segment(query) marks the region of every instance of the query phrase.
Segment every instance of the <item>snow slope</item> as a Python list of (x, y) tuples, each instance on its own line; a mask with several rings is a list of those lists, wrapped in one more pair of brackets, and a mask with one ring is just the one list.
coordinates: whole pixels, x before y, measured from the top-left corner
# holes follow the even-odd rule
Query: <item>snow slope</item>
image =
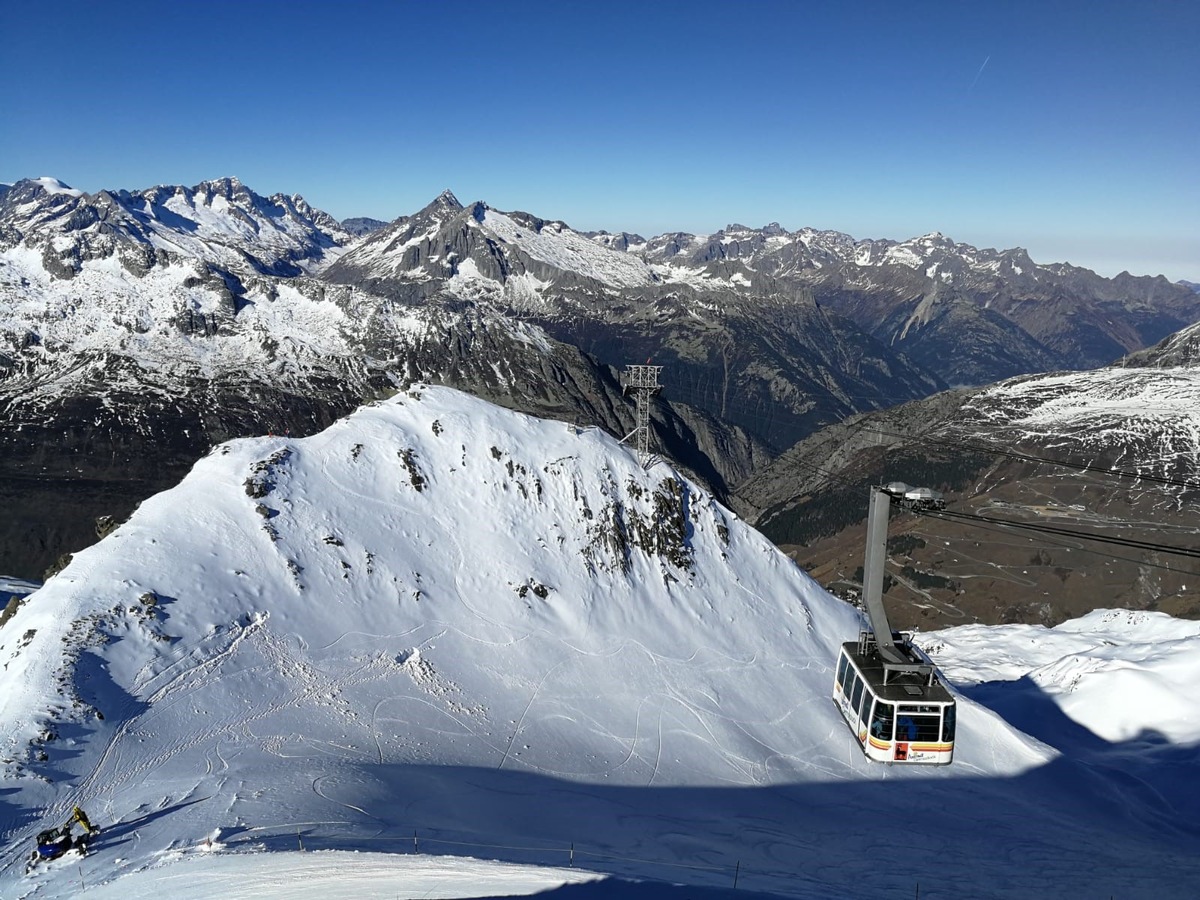
[(1192, 365), (1160, 368), (1128, 368), (1113, 366), (1091, 371), (1026, 376), (1001, 382), (978, 391), (964, 405), (964, 417), (984, 434), (1002, 430), (1006, 439), (1016, 443), (1027, 441), (1053, 446), (1069, 435), (1085, 447), (1105, 451), (1120, 461), (1122, 467), (1154, 473), (1190, 470), (1200, 446), (1200, 417), (1196, 413), (1196, 397), (1200, 395), (1200, 369)]
[(35, 330), (38, 338), (28, 353), (38, 353), (45, 362), (67, 347), (74, 356), (126, 356), (148, 371), (202, 372), (209, 378), (248, 370), (265, 377), (272, 369), (264, 344), (284, 344), (302, 361), (354, 355), (343, 334), (349, 324), (345, 312), (334, 302), (312, 299), (290, 284), (251, 283), (234, 327), (227, 301), (211, 283), (199, 279), (196, 261), (188, 260), (151, 270), (141, 278), (126, 271), (115, 256), (85, 263), (77, 276), (68, 282), (51, 277), (40, 264), (37, 252), (20, 246), (0, 253), (0, 337), (17, 344), (20, 336)]
[(644, 286), (655, 281), (651, 268), (636, 256), (608, 249), (574, 231), (561, 222), (544, 223), (539, 229), (525, 226), (503, 213), (487, 208), (483, 217), (482, 226), (500, 241), (520, 247), (533, 258), (560, 270), (571, 271), (615, 288)]
[[(855, 612), (824, 593), (762, 537), (661, 462), (648, 471), (606, 434), (510, 413), (449, 389), (423, 388), (362, 409), (314, 438), (237, 440), (218, 447), (176, 488), (145, 501), (132, 518), (35, 593), (0, 633), (0, 745), (2, 752), (0, 896), (72, 897), (82, 884), (133, 899), (210, 874), (215, 898), (244, 851), (246, 877), (262, 882), (260, 897), (296, 896), (308, 866), (274, 868), (253, 851), (351, 851), (437, 852), (562, 867), (573, 847), (577, 866), (628, 878), (745, 888), (801, 898), (920, 891), (924, 897), (1081, 895), (1178, 896), (1200, 866), (1181, 851), (1196, 836), (1188, 818), (1146, 791), (1106, 790), (1103, 777), (1007, 725), (1000, 714), (963, 697), (955, 766), (935, 771), (882, 767), (865, 762), (828, 700), (835, 647), (859, 629)], [(104, 830), (91, 857), (21, 875), (32, 834), (79, 803)], [(397, 856), (397, 895), (428, 896), (419, 864)], [(215, 838), (221, 862), (208, 870), (193, 851)], [(498, 884), (482, 877), (451, 896), (483, 896)], [(600, 882), (612, 896), (634, 896), (618, 882)]]
[(1200, 622), (1177, 619), (1160, 612), (1100, 610), (1050, 629), (1039, 625), (965, 626), (924, 636), (927, 649), (939, 659), (948, 676), (963, 688), (1026, 681), (1030, 687), (1050, 698), (1064, 715), (1098, 738), (1111, 743), (1139, 740), (1153, 731), (1177, 746), (1200, 744), (1200, 713), (1194, 695), (1198, 672), (1194, 660), (1200, 656)]

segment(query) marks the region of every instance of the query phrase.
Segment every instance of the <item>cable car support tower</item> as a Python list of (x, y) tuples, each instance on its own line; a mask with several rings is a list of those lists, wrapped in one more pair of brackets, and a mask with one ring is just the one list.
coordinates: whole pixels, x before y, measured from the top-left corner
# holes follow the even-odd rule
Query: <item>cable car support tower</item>
[(650, 400), (663, 389), (657, 380), (664, 366), (646, 365), (627, 365), (623, 387), (625, 395), (633, 393), (635, 402), (635, 429), (621, 441), (623, 442), (636, 435), (638, 458), (644, 467), (649, 465), (651, 458), (649, 447), (650, 431)]

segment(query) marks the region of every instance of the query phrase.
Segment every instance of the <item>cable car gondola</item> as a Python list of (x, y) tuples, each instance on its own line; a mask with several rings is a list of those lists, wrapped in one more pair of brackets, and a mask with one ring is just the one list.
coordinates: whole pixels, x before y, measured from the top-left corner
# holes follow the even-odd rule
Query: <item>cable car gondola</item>
[(860, 632), (858, 641), (844, 642), (839, 653), (832, 698), (868, 759), (889, 763), (947, 765), (953, 761), (956, 708), (954, 698), (941, 682), (931, 661), (912, 644), (908, 635), (892, 632), (881, 600), (889, 507), (893, 498), (910, 508), (928, 508), (944, 505), (939, 494), (926, 488), (911, 488), (902, 482), (871, 488), (864, 570), (864, 600), (872, 630)]

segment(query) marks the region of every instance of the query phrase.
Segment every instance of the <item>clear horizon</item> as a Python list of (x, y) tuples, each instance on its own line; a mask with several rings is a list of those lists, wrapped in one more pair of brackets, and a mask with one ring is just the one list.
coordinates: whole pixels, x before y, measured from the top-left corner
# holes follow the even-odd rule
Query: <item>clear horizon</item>
[(758, 2), (737, 12), (708, 1), (593, 7), (535, 2), (502, 6), (470, 2), (449, 8), (363, 1), (335, 9), (318, 3), (159, 3), (131, 0), (115, 8), (70, 0), (47, 13), (27, 2), (9, 4), (31, 39), (12, 41), (0, 61), (12, 127), (0, 134), (0, 182), (50, 175), (84, 191), (187, 184), (234, 174), (256, 192), (297, 194), (339, 219), (362, 215), (387, 220), (414, 212), (448, 187), (461, 199), (565, 221), (578, 230), (710, 233), (732, 223), (838, 230), (859, 238), (906, 239), (934, 231), (976, 247), (1025, 248), (1038, 263), (1069, 262), (1111, 276), (1123, 271), (1200, 282), (1200, 176), (1195, 161), (1200, 58), (1194, 51), (1200, 8), (1182, 4), (1061, 3), (861, 5), (841, 10), (799, 3)]

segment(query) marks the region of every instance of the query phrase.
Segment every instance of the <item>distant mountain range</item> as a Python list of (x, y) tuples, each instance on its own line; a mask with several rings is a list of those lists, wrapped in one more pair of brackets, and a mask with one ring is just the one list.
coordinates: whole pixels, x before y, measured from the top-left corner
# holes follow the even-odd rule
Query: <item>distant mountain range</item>
[(329, 215), (309, 206), (300, 195), (261, 197), (233, 177), (204, 182), (194, 187), (161, 186), (139, 191), (102, 191), (90, 196), (50, 178), (19, 181), (0, 195), (0, 237), (6, 246), (14, 244), (41, 251), (43, 267), (55, 278), (68, 279), (81, 272), (84, 261), (110, 258), (115, 254), (135, 274), (155, 262), (154, 253), (166, 253), (168, 258), (198, 259), (234, 272), (290, 277), (313, 272), (334, 258), (353, 236)]
[[(675, 327), (701, 307), (715, 306), (727, 317), (733, 306), (759, 314), (782, 305), (790, 316), (808, 302), (851, 319), (858, 328), (948, 384), (975, 385), (1029, 372), (1103, 365), (1146, 346), (1195, 321), (1200, 309), (1192, 292), (1160, 276), (1105, 279), (1088, 270), (1064, 264), (1036, 265), (1024, 250), (981, 250), (934, 233), (906, 241), (856, 240), (845, 234), (808, 228), (791, 233), (774, 223), (757, 230), (734, 224), (712, 235), (670, 234), (647, 239), (635, 234), (577, 233), (564, 224), (521, 213), (501, 213), (480, 202), (464, 208), (448, 191), (425, 209), (374, 233), (326, 271), (326, 279), (357, 284), (392, 296), (414, 298), (444, 292), (482, 298), (546, 320), (563, 333), (601, 329), (614, 315), (588, 299), (596, 295), (632, 294), (653, 302), (652, 328)], [(569, 318), (588, 320), (586, 328), (561, 324)], [(737, 304), (711, 299), (737, 295)]]
[[(33, 577), (62, 554), (94, 540), (96, 517), (123, 518), (140, 498), (174, 483), (212, 444), (240, 434), (314, 432), (366, 400), (418, 380), (446, 383), (519, 410), (602, 427), (620, 437), (633, 430), (632, 408), (621, 387), (619, 368), (646, 361), (663, 365), (663, 399), (654, 412), (656, 446), (726, 499), (734, 497), (775, 535), (784, 510), (800, 508), (783, 483), (806, 484), (781, 468), (795, 443), (858, 416), (930, 397), (952, 385), (976, 387), (1014, 376), (1102, 365), (1137, 354), (1200, 319), (1200, 295), (1163, 277), (1101, 276), (1066, 264), (1035, 265), (1023, 250), (982, 250), (933, 234), (905, 241), (860, 241), (838, 232), (731, 225), (711, 235), (580, 232), (559, 221), (460, 202), (448, 190), (423, 209), (387, 224), (365, 218), (338, 222), (295, 195), (260, 196), (235, 179), (86, 194), (46, 177), (0, 187), (0, 494), (13, 513), (0, 527), (0, 573)], [(927, 401), (941, 407), (969, 391)]]

